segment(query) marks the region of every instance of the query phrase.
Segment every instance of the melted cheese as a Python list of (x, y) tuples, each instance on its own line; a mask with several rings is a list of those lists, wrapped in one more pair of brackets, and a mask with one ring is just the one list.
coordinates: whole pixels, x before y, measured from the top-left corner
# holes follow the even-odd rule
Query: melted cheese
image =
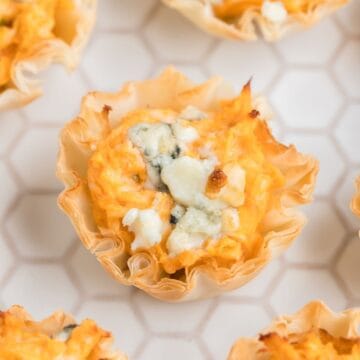
[[(10, 82), (12, 65), (21, 60), (33, 55), (34, 48), (44, 41), (57, 37), (61, 38), (65, 41), (71, 41), (73, 34), (69, 24), (65, 30), (62, 25), (75, 7), (75, 0), (37, 0), (27, 1), (1, 0), (0, 7), (0, 86), (7, 86)], [(59, 32), (63, 32), (63, 38)]]
[[(172, 273), (202, 261), (215, 261), (221, 266), (230, 266), (234, 261), (251, 258), (262, 245), (262, 222), (267, 213), (279, 205), (279, 195), (284, 184), (284, 174), (267, 159), (267, 151), (273, 151), (273, 146), (283, 146), (275, 142), (261, 117), (252, 115), (252, 102), (250, 87), (246, 86), (239, 97), (223, 103), (217, 110), (191, 120), (185, 120), (182, 113), (167, 109), (138, 109), (127, 114), (98, 144), (88, 163), (88, 183), (93, 202), (94, 219), (100, 227), (108, 229), (125, 241), (130, 254), (139, 250), (138, 242), (158, 260), (165, 272)], [(206, 190), (209, 176), (217, 168), (226, 174), (227, 181), (217, 193), (208, 194)], [(191, 128), (190, 132), (194, 134), (184, 148), (174, 130), (174, 123), (184, 128)], [(137, 224), (139, 213), (149, 211), (157, 213), (157, 219)], [(154, 183), (150, 168), (159, 157), (156, 166), (158, 184)], [(140, 135), (138, 130), (145, 127), (154, 134), (150, 135)], [(148, 240), (146, 228), (150, 232), (154, 231), (156, 240)], [(197, 111), (186, 108), (185, 113)], [(155, 229), (150, 222), (157, 224)], [(179, 146), (180, 151), (174, 151)], [(153, 187), (148, 186), (153, 181)]]

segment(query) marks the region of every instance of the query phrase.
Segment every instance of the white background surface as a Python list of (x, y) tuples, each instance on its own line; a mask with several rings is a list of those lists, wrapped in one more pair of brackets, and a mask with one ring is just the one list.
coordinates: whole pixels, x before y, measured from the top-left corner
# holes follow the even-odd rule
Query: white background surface
[[(360, 167), (360, 0), (353, 0), (352, 4), (308, 31), (291, 36), (275, 45), (263, 43), (237, 43), (215, 39), (198, 30), (180, 16), (153, 0), (100, 0), (98, 23), (81, 65), (75, 73), (68, 75), (58, 66), (46, 74), (45, 96), (22, 110), (0, 114), (0, 289), (0, 303), (5, 308), (17, 302), (23, 305), (38, 319), (59, 308), (74, 313), (78, 319), (88, 316), (97, 319), (102, 326), (113, 331), (118, 345), (133, 359), (224, 359), (234, 340), (241, 335), (253, 336), (277, 314), (295, 311), (310, 299), (321, 298), (336, 310), (360, 304), (360, 240), (355, 236), (360, 223), (349, 211), (348, 204), (353, 193), (353, 181)], [(116, 90), (127, 80), (147, 78), (158, 72), (170, 62), (196, 80), (200, 81), (213, 74), (223, 75), (239, 89), (253, 75), (255, 90), (266, 93), (275, 110), (274, 130), (283, 141), (296, 143), (301, 150), (313, 153), (322, 162), (314, 203), (304, 208), (310, 220), (305, 230), (285, 256), (271, 264), (256, 280), (239, 290), (216, 299), (179, 305), (171, 305), (158, 302), (133, 289), (121, 286), (108, 277), (94, 258), (83, 249), (68, 220), (56, 207), (56, 196), (62, 187), (54, 175), (58, 130), (79, 111), (80, 98), (89, 90)]]

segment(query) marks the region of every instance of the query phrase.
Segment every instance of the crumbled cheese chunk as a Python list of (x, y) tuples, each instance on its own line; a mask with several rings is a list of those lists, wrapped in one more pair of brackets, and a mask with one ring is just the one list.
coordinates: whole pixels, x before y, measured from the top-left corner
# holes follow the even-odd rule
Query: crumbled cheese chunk
[(285, 21), (287, 17), (287, 12), (285, 8), (283, 3), (280, 1), (269, 1), (267, 0), (263, 2), (263, 4), (261, 10), (262, 15), (268, 20), (274, 23), (281, 23)]
[(238, 211), (234, 208), (227, 208), (223, 210), (222, 215), (222, 228), (223, 232), (228, 233), (235, 231), (239, 228), (240, 224), (240, 221)]
[(134, 208), (129, 210), (125, 215), (122, 221), (123, 226), (128, 226), (129, 230), (135, 233), (135, 238), (131, 245), (131, 248), (133, 251), (139, 248), (147, 248), (152, 246), (160, 242), (161, 240), (164, 227), (159, 215), (154, 209), (148, 209), (142, 210)]
[(182, 126), (179, 122), (175, 122), (177, 123), (172, 124), (172, 128), (176, 139), (177, 139), (180, 144), (185, 144), (183, 145), (190, 143), (194, 141), (199, 137), (198, 133), (196, 129), (192, 127), (186, 127)]
[(207, 117), (206, 113), (203, 112), (197, 108), (191, 105), (189, 105), (179, 114), (179, 118), (181, 119), (188, 120), (201, 120), (207, 118)]
[(181, 152), (185, 149), (187, 144), (198, 138), (198, 134), (195, 128), (191, 127), (183, 127), (180, 123), (176, 122), (172, 124), (158, 123), (155, 124), (141, 123), (134, 126), (129, 129), (129, 138), (132, 143), (139, 148), (142, 153), (146, 163), (148, 177), (149, 183), (147, 184), (150, 188), (163, 189), (164, 185), (161, 180), (160, 175), (161, 170), (167, 165), (180, 156)]
[(170, 256), (175, 256), (187, 250), (195, 249), (201, 247), (204, 240), (204, 236), (199, 234), (190, 234), (182, 230), (174, 229), (170, 235), (167, 242), (167, 249)]
[(170, 255), (175, 255), (187, 250), (200, 247), (205, 240), (209, 237), (214, 238), (220, 234), (222, 226), (221, 216), (221, 212), (210, 213), (193, 207), (189, 207), (168, 238), (167, 247), (169, 251)]
[(78, 325), (74, 324), (70, 324), (70, 325), (65, 326), (62, 330), (55, 335), (54, 338), (55, 339), (59, 341), (66, 342), (69, 338), (71, 336), (72, 332)]
[(223, 170), (227, 177), (227, 182), (225, 186), (221, 189), (217, 197), (231, 206), (236, 207), (243, 205), (245, 198), (245, 187), (246, 177), (245, 172), (242, 167), (236, 164), (230, 164), (224, 166)]
[(170, 223), (175, 224), (176, 224), (185, 213), (186, 211), (184, 207), (177, 204), (172, 208), (170, 216), (171, 215)]
[(204, 192), (208, 176), (212, 172), (214, 165), (205, 160), (199, 160), (187, 156), (183, 156), (174, 160), (168, 165), (164, 167), (161, 173), (161, 180), (167, 185), (172, 196), (176, 202), (186, 206), (196, 206), (196, 195)]
[(134, 144), (142, 150), (146, 158), (152, 159), (156, 157), (161, 154), (164, 155), (168, 155), (175, 150), (176, 144), (176, 140), (173, 135), (170, 126), (167, 124), (159, 123), (161, 124), (152, 124), (143, 123), (136, 125), (129, 129), (129, 137), (133, 144)]

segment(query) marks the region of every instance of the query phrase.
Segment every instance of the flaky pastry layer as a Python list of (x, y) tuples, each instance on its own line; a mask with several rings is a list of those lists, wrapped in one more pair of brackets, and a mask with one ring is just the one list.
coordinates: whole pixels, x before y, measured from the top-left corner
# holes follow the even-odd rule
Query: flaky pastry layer
[[(33, 2), (20, 2), (13, 0), (6, 0), (0, 7), (0, 55), (1, 67), (0, 78), (8, 77), (7, 81), (0, 84), (0, 110), (6, 110), (25, 105), (41, 95), (42, 91), (41, 83), (38, 77), (39, 73), (54, 63), (60, 63), (70, 70), (74, 69), (79, 62), (81, 53), (87, 41), (95, 21), (96, 0), (63, 0), (64, 4), (57, 0), (59, 5), (54, 10), (50, 1), (42, 0), (33, 0)], [(13, 4), (12, 14), (7, 14)], [(16, 17), (7, 21), (7, 16)], [(5, 70), (9, 75), (3, 73)]]
[(360, 319), (360, 309), (350, 309), (340, 313), (333, 312), (323, 303), (319, 301), (313, 301), (293, 315), (285, 316), (281, 316), (272, 323), (268, 328), (264, 330), (258, 338), (240, 338), (233, 346), (227, 360), (259, 360), (282, 359), (295, 360), (306, 359), (313, 360), (317, 359), (350, 360), (360, 359), (360, 335), (359, 331)]
[(86, 248), (91, 251), (110, 274), (122, 284), (136, 286), (156, 298), (167, 301), (182, 301), (212, 296), (237, 288), (250, 280), (274, 257), (283, 252), (298, 235), (305, 223), (305, 217), (294, 208), (310, 201), (318, 168), (317, 161), (311, 157), (299, 153), (293, 145), (288, 147), (275, 142), (265, 124), (262, 131), (266, 139), (267, 159), (280, 170), (284, 178), (284, 184), (278, 195), (280, 205), (267, 212), (259, 227), (262, 233), (251, 257), (242, 258), (228, 266), (222, 266), (214, 259), (208, 259), (184, 268), (182, 272), (172, 275), (166, 272), (152, 252), (146, 250), (129, 253), (125, 239), (104, 226), (99, 226), (94, 217), (93, 201), (88, 185), (88, 168), (89, 160), (98, 146), (130, 111), (138, 109), (169, 109), (179, 111), (189, 105), (194, 106), (204, 112), (215, 110), (227, 99), (234, 97), (232, 89), (220, 78), (215, 77), (200, 85), (195, 85), (180, 73), (170, 67), (157, 78), (148, 81), (127, 83), (118, 93), (90, 93), (84, 98), (80, 115), (63, 129), (60, 140), (60, 150), (57, 167), (58, 177), (65, 183), (65, 189), (59, 197), (59, 205), (69, 216)]

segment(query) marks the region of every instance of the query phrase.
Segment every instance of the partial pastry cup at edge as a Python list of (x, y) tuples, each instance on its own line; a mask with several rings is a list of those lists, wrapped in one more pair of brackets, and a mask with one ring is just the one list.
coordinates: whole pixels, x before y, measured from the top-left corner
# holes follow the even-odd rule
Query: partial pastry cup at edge
[[(62, 311), (57, 311), (48, 317), (40, 321), (35, 321), (27, 311), (22, 307), (18, 305), (13, 305), (8, 310), (1, 312), (1, 317), (0, 328), (8, 326), (9, 328), (3, 331), (0, 353), (3, 349), (7, 355), (6, 348), (8, 344), (5, 338), (10, 338), (10, 345), (15, 342), (19, 345), (10, 349), (12, 355), (24, 356), (29, 355), (28, 351), (36, 351), (37, 353), (42, 345), (49, 354), (51, 350), (59, 349), (58, 344), (52, 343), (54, 338), (64, 342), (61, 332), (66, 331), (66, 337), (72, 335), (67, 332), (67, 328), (80, 328), (76, 337), (72, 338), (72, 343), (67, 349), (71, 352), (67, 355), (78, 355), (83, 351), (91, 351), (92, 358), (100, 360), (127, 360), (127, 358), (122, 352), (113, 350), (113, 338), (111, 333), (98, 327), (94, 321), (90, 320), (84, 320), (81, 324), (77, 324), (72, 316)], [(25, 339), (32, 336), (34, 346), (33, 350), (29, 346), (29, 342), (22, 342), (23, 335)], [(41, 337), (41, 341), (36, 341), (37, 333)], [(46, 343), (44, 335), (49, 337)], [(28, 332), (30, 327), (33, 332)], [(87, 343), (87, 348), (83, 345)], [(15, 329), (16, 333), (12, 334)]]
[(124, 241), (98, 228), (93, 217), (92, 203), (86, 179), (88, 161), (97, 142), (101, 140), (109, 127), (114, 128), (129, 111), (140, 108), (170, 108), (178, 110), (190, 105), (204, 111), (215, 109), (225, 99), (234, 97), (234, 91), (219, 77), (215, 77), (200, 85), (196, 85), (174, 69), (169, 67), (157, 78), (141, 82), (128, 82), (118, 93), (90, 93), (83, 100), (80, 115), (63, 128), (60, 139), (60, 149), (57, 166), (57, 175), (65, 185), (65, 189), (58, 198), (58, 204), (69, 217), (85, 247), (92, 253), (109, 273), (120, 283), (137, 287), (154, 297), (164, 301), (177, 302), (209, 297), (240, 287), (257, 275), (261, 269), (275, 257), (283, 252), (299, 234), (306, 221), (304, 216), (294, 208), (298, 205), (310, 202), (318, 169), (318, 163), (314, 158), (300, 153), (292, 146), (279, 145), (272, 137), (269, 154), (272, 162), (280, 167), (285, 175), (286, 184), (281, 194), (281, 209), (271, 211), (266, 215), (262, 224), (263, 230), (263, 244), (255, 257), (235, 264), (228, 268), (218, 267), (216, 263), (204, 264), (187, 268), (185, 280), (174, 279), (160, 271), (159, 265), (154, 258), (144, 251), (127, 257)]
[(355, 184), (356, 188), (356, 192), (354, 197), (351, 203), (351, 208), (355, 215), (356, 214), (359, 218), (360, 216), (360, 175), (356, 180)]
[(322, 4), (314, 5), (312, 10), (308, 12), (290, 16), (284, 21), (280, 23), (272, 22), (265, 18), (260, 11), (253, 7), (249, 7), (233, 24), (225, 21), (215, 15), (212, 9), (212, 0), (161, 0), (168, 6), (178, 11), (203, 30), (217, 36), (237, 40), (249, 41), (258, 39), (257, 28), (258, 27), (263, 38), (268, 41), (274, 41), (278, 40), (288, 33), (310, 27), (340, 7), (349, 2), (349, 0), (329, 0)]
[[(275, 333), (285, 339), (292, 335), (301, 334), (320, 329), (324, 330), (332, 336), (336, 338), (351, 339), (359, 339), (360, 333), (359, 324), (360, 326), (360, 309), (351, 309), (338, 313), (332, 312), (322, 301), (313, 301), (304, 306), (301, 310), (292, 315), (281, 316), (274, 320), (272, 324), (260, 333), (264, 335)], [(263, 360), (268, 359), (264, 346), (260, 339), (252, 338), (240, 338), (234, 344), (228, 356), (228, 360), (248, 359), (255, 360)]]
[[(76, 7), (72, 17), (67, 20), (76, 27), (76, 34), (70, 44), (58, 37), (42, 41), (34, 45), (30, 55), (14, 64), (11, 73), (11, 80), (13, 84), (11, 86), (0, 91), (0, 111), (8, 110), (26, 105), (43, 94), (41, 83), (36, 76), (54, 63), (59, 63), (64, 65), (67, 69), (72, 70), (77, 66), (80, 60), (81, 54), (87, 42), (95, 22), (97, 0), (74, 0)], [(63, 27), (68, 27), (69, 23), (65, 23)]]

